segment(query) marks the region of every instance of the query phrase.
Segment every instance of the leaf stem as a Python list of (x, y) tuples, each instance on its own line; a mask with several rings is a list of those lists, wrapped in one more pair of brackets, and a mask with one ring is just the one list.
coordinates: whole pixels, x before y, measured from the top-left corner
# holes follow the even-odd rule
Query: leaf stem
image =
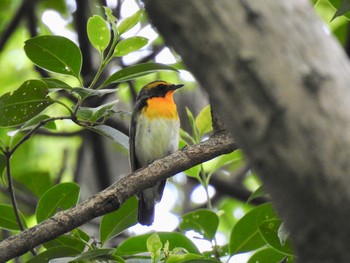
[(84, 85), (82, 76), (79, 74), (77, 78), (79, 82), (79, 83), (83, 88)]
[(97, 72), (94, 78), (90, 84), (88, 88), (90, 89), (94, 89), (93, 88), (100, 76), (104, 69), (107, 64), (102, 61), (102, 63), (101, 63)]
[[(209, 174), (207, 175), (204, 170), (203, 164), (201, 164), (200, 176), (200, 181), (205, 191), (207, 199), (207, 208), (212, 211), (213, 211), (212, 203), (211, 200), (209, 192), (209, 181), (212, 174)], [(217, 241), (215, 235), (214, 236), (212, 241), (213, 243), (213, 247), (212, 245), (214, 255), (216, 259), (220, 260), (220, 255), (218, 249)]]
[(118, 37), (113, 37), (112, 43), (105, 58), (104, 59), (102, 53), (101, 56), (101, 63), (97, 72), (93, 80), (89, 86), (88, 88), (91, 89), (93, 89), (97, 81), (105, 68), (110, 62), (113, 58), (113, 55), (115, 47), (117, 43)]
[(208, 190), (209, 183), (207, 179), (206, 172), (205, 174), (204, 168), (202, 163), (200, 166), (201, 167), (200, 174), (200, 182), (202, 185), (205, 191), (207, 199), (207, 208), (210, 210), (212, 210), (212, 205), (209, 193), (209, 188)]
[(70, 114), (73, 114), (73, 112), (67, 105), (62, 102), (58, 100), (53, 100), (54, 102), (62, 106), (66, 109), (67, 109)]

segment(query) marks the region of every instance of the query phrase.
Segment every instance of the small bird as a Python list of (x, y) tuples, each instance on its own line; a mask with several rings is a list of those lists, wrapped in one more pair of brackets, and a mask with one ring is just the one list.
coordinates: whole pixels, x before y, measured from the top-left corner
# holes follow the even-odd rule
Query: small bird
[[(180, 123), (176, 105), (173, 99), (173, 95), (175, 91), (183, 86), (182, 84), (176, 85), (164, 81), (158, 80), (144, 86), (137, 97), (131, 119), (129, 143), (129, 158), (132, 171), (139, 169), (148, 165), (157, 159), (162, 158), (174, 152), (178, 149)], [(161, 200), (166, 181), (164, 180), (152, 187), (144, 190), (138, 194), (138, 222), (143, 225), (151, 225), (154, 220), (154, 212), (155, 204)]]

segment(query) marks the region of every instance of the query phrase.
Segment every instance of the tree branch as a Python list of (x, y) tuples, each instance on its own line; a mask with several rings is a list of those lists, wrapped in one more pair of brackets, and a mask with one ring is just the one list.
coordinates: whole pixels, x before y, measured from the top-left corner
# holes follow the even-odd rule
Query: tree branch
[(155, 184), (158, 181), (163, 180), (179, 172), (220, 155), (230, 153), (237, 148), (230, 136), (223, 134), (218, 134), (199, 144), (187, 147), (151, 164), (148, 167), (138, 170), (132, 174), (123, 178), (108, 188), (74, 207), (65, 211), (59, 212), (52, 217), (37, 225), (31, 228), (27, 229), (15, 236), (10, 237), (0, 243), (0, 262), (4, 262), (25, 253), (38, 245), (53, 239), (87, 222), (92, 219), (113, 211), (119, 208), (125, 201), (136, 193)]

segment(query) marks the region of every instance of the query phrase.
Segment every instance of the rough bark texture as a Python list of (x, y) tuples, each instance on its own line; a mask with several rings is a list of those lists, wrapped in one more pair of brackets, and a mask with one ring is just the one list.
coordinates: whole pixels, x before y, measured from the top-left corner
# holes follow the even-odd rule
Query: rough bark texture
[(308, 0), (279, 1), (273, 0), (225, 0), (179, 1), (167, 0), (157, 1), (147, 0), (146, 7), (152, 21), (166, 40), (182, 57), (185, 63), (208, 92), (216, 109), (222, 116), (237, 142), (245, 152), (261, 177), (267, 190), (271, 195), (276, 208), (290, 230), (298, 262), (349, 262), (350, 254), (350, 175), (350, 88), (350, 66), (345, 54), (340, 46), (326, 31), (321, 21), (315, 14)]
[(75, 207), (65, 211), (60, 212), (39, 224), (5, 240), (0, 243), (0, 262), (6, 262), (8, 260), (21, 255), (40, 244), (53, 239), (87, 222), (92, 219), (115, 210), (129, 198), (138, 192), (155, 184), (155, 182), (163, 180), (179, 172), (220, 155), (232, 152), (233, 150), (237, 149), (230, 136), (220, 133), (201, 143), (176, 152), (160, 160), (156, 161), (147, 167), (136, 171), (132, 174), (123, 178), (105, 190), (90, 198)]

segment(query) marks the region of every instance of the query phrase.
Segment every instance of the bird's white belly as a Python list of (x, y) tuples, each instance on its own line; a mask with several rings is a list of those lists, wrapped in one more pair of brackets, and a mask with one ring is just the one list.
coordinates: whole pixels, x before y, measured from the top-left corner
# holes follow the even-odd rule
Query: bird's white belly
[(179, 135), (179, 128), (180, 124), (178, 119), (164, 119), (160, 120), (154, 119), (148, 119), (140, 115), (137, 123), (135, 141), (135, 152), (137, 159), (141, 166), (147, 165), (157, 159), (162, 158), (175, 151), (178, 149)]

